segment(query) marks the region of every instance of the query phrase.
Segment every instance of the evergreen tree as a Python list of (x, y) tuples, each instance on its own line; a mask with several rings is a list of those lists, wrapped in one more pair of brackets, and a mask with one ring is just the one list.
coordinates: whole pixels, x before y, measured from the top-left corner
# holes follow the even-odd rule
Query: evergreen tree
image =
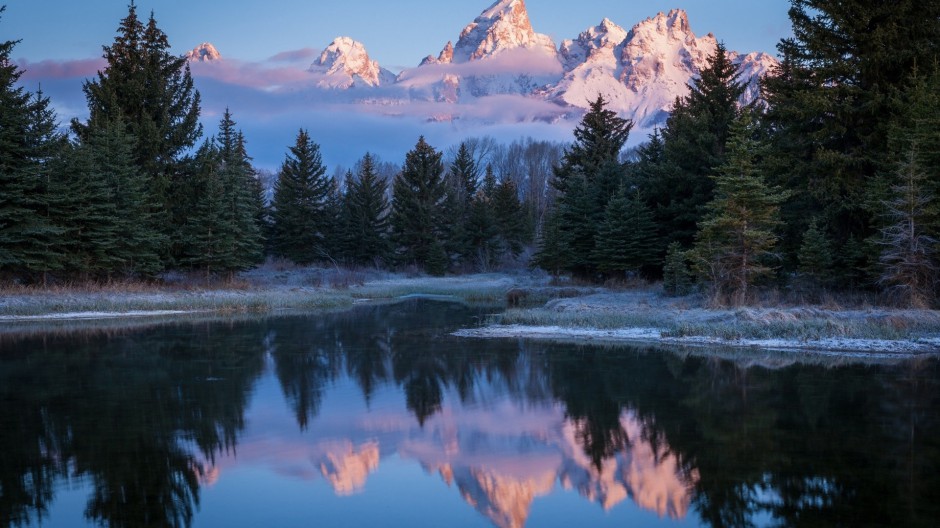
[[(788, 246), (795, 251), (809, 218), (820, 211), (835, 245), (845, 247), (852, 238), (858, 243), (876, 235), (882, 191), (888, 188), (892, 153), (888, 148), (888, 132), (897, 113), (891, 95), (904, 86), (915, 66), (932, 64), (940, 54), (940, 4), (931, 0), (904, 0), (889, 3), (872, 0), (827, 1), (823, 0), (793, 0), (790, 12), (794, 37), (782, 40), (778, 48), (783, 59), (781, 68), (765, 82), (765, 96), (769, 102), (768, 127), (773, 133), (773, 156), (768, 156), (773, 183), (796, 191), (784, 209), (785, 219), (791, 225)], [(861, 267), (870, 268), (877, 254), (868, 256)]]
[(829, 279), (832, 269), (833, 256), (830, 247), (831, 242), (827, 238), (819, 225), (818, 220), (814, 219), (804, 234), (798, 257), (800, 273), (809, 278), (817, 284), (825, 284)]
[(936, 249), (937, 240), (927, 234), (931, 206), (936, 198), (926, 189), (927, 175), (919, 166), (916, 140), (912, 140), (907, 155), (899, 165), (896, 182), (892, 189), (892, 199), (886, 203), (889, 225), (882, 230), (882, 244), (884, 248), (881, 257), (883, 268), (880, 280), (901, 303), (912, 308), (926, 309), (934, 303), (938, 272)]
[(559, 262), (562, 269), (584, 276), (591, 276), (596, 271), (590, 258), (593, 252), (597, 227), (603, 219), (604, 208), (622, 183), (625, 169), (620, 162), (620, 153), (632, 127), (632, 122), (618, 117), (615, 112), (606, 109), (606, 101), (599, 96), (574, 132), (575, 142), (565, 153), (561, 165), (556, 168), (552, 184), (559, 192), (555, 214), (560, 216), (555, 225), (557, 234), (546, 247), (553, 248), (553, 258), (536, 256), (537, 262), (549, 262), (563, 257), (565, 262)]
[[(31, 272), (43, 274), (60, 266), (61, 262), (55, 248), (61, 242), (62, 230), (54, 225), (49, 218), (49, 200), (58, 198), (48, 190), (52, 163), (61, 151), (65, 141), (56, 131), (55, 115), (49, 107), (49, 100), (40, 93), (34, 96), (16, 84), (22, 73), (11, 58), (11, 53), (18, 41), (0, 41), (0, 271)], [(0, 6), (0, 15), (6, 9)]]
[(521, 254), (525, 244), (530, 241), (526, 212), (518, 196), (518, 191), (514, 182), (508, 178), (504, 178), (495, 188), (492, 200), (492, 208), (495, 225), (506, 251), (514, 258)]
[(473, 236), (468, 225), (469, 217), (471, 213), (471, 205), (477, 192), (479, 176), (479, 170), (474, 159), (467, 142), (462, 142), (459, 147), (454, 160), (451, 164), (448, 176), (449, 191), (447, 208), (450, 212), (449, 218), (452, 230), (450, 237), (451, 243), (450, 252), (456, 255), (459, 259), (467, 261), (473, 258), (474, 249), (470, 240)]
[(786, 194), (767, 186), (758, 167), (761, 146), (754, 138), (757, 126), (750, 113), (745, 113), (734, 125), (727, 158), (715, 177), (716, 188), (714, 200), (708, 204), (708, 213), (701, 223), (694, 251), (695, 262), (700, 275), (709, 282), (717, 299), (728, 299), (735, 304), (743, 304), (748, 298), (749, 290), (758, 280), (771, 274), (773, 270), (769, 262), (778, 255), (774, 252), (777, 237), (774, 231), (779, 225), (779, 206)]
[(301, 264), (309, 264), (323, 259), (327, 256), (326, 239), (333, 220), (329, 215), (328, 207), (332, 186), (331, 179), (327, 177), (318, 145), (312, 141), (305, 130), (300, 130), (295, 143), (283, 163), (275, 185), (272, 206), (272, 245), (275, 254)]
[(227, 221), (232, 227), (231, 241), (233, 245), (231, 251), (233, 260), (228, 267), (231, 271), (251, 269), (263, 260), (263, 241), (261, 227), (258, 222), (259, 210), (264, 205), (260, 203), (256, 183), (256, 176), (246, 149), (245, 139), (242, 133), (236, 130), (236, 124), (227, 108), (219, 125), (219, 134), (216, 140), (219, 153), (220, 174), (227, 197)]
[(388, 257), (389, 249), (388, 235), (389, 229), (389, 203), (387, 197), (387, 183), (377, 175), (374, 156), (366, 154), (360, 162), (357, 176), (347, 179), (347, 193), (344, 201), (346, 222), (345, 233), (346, 243), (344, 252), (350, 262), (360, 265), (378, 265)]
[(670, 296), (683, 296), (690, 293), (692, 284), (690, 271), (687, 262), (687, 253), (678, 242), (674, 242), (669, 245), (666, 254), (663, 272), (663, 288), (665, 293)]
[(624, 277), (628, 272), (639, 272), (645, 268), (656, 264), (659, 258), (659, 247), (656, 226), (653, 221), (651, 213), (637, 191), (629, 196), (626, 188), (622, 187), (619, 193), (613, 197), (606, 208), (604, 220), (598, 231), (594, 252), (592, 257), (598, 270), (608, 275)]
[[(127, 274), (140, 274), (151, 276), (162, 270), (161, 252), (166, 243), (158, 218), (154, 213), (146, 177), (135, 164), (132, 157), (134, 142), (126, 133), (124, 123), (115, 123), (92, 130), (80, 147), (89, 158), (91, 172), (86, 177), (104, 181), (109, 193), (105, 194), (111, 202), (106, 209), (110, 214), (106, 221), (109, 235), (115, 237), (108, 245), (114, 266), (106, 271)], [(71, 199), (86, 191), (85, 184), (80, 177), (72, 186), (78, 186), (67, 193)], [(74, 224), (70, 218), (64, 218), (66, 226)], [(93, 185), (100, 184), (96, 180)]]
[(397, 259), (403, 263), (414, 264), (433, 274), (444, 274), (447, 270), (446, 246), (448, 234), (446, 217), (448, 213), (444, 207), (447, 196), (447, 187), (443, 174), (442, 155), (427, 143), (422, 135), (413, 150), (406, 155), (404, 167), (394, 182), (392, 210), (390, 220)]
[[(152, 14), (145, 25), (137, 16), (136, 7), (132, 2), (112, 44), (103, 48), (107, 65), (94, 80), (86, 82), (83, 89), (88, 103), (89, 115), (87, 122), (72, 121), (73, 131), (84, 141), (93, 129), (115, 123), (125, 123), (127, 134), (135, 140), (134, 157), (136, 164), (147, 176), (153, 203), (159, 206), (156, 212), (168, 212), (187, 197), (178, 193), (187, 187), (174, 179), (180, 177), (181, 160), (186, 151), (194, 146), (201, 134), (199, 121), (200, 97), (194, 87), (186, 59), (171, 54), (169, 41)], [(166, 228), (171, 230), (171, 222), (165, 221)], [(178, 225), (186, 220), (177, 218)]]
[(683, 98), (678, 98), (662, 132), (662, 145), (652, 144), (647, 147), (642, 165), (647, 173), (641, 189), (653, 212), (657, 224), (668, 241), (679, 241), (684, 247), (691, 244), (707, 204), (713, 197), (714, 183), (711, 177), (717, 167), (723, 163), (731, 125), (739, 114), (738, 102), (745, 88), (739, 81), (740, 73), (729, 59), (724, 44), (719, 43), (699, 77), (691, 81), (689, 94)]
[(469, 254), (479, 270), (486, 271), (497, 264), (505, 249), (500, 238), (500, 232), (496, 216), (494, 200), (498, 185), (491, 166), (487, 166), (482, 186), (476, 193), (471, 203), (468, 221), (468, 241)]
[(213, 142), (206, 141), (191, 161), (193, 165), (190, 171), (194, 178), (194, 189), (198, 198), (192, 211), (182, 229), (183, 251), (182, 263), (204, 271), (207, 282), (213, 274), (225, 273), (238, 268), (232, 263), (237, 259), (233, 253), (235, 246), (235, 226), (233, 222), (230, 195), (225, 186), (226, 180), (222, 172), (222, 154)]
[(89, 140), (70, 149), (65, 156), (58, 171), (60, 181), (51, 188), (67, 194), (68, 198), (57, 211), (57, 215), (67, 226), (64, 236), (63, 248), (66, 256), (66, 270), (80, 275), (85, 279), (104, 276), (121, 268), (119, 250), (120, 220), (110, 174), (106, 173), (106, 167), (99, 165), (100, 143)]

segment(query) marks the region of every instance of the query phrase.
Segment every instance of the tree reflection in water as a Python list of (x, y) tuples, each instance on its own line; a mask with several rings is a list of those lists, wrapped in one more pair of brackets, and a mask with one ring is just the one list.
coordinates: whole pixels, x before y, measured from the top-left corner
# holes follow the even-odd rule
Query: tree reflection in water
[[(683, 518), (693, 510), (703, 523), (714, 526), (894, 524), (932, 526), (940, 519), (940, 380), (937, 360), (928, 359), (891, 365), (792, 365), (771, 369), (736, 362), (649, 350), (456, 339), (448, 334), (486, 311), (455, 304), (415, 300), (393, 306), (363, 306), (346, 313), (221, 323), (181, 323), (134, 331), (114, 331), (4, 339), (0, 379), (0, 527), (28, 524), (46, 516), (60, 482), (89, 483), (86, 518), (107, 526), (189, 526), (198, 514), (201, 482), (216, 459), (235, 450), (245, 426), (245, 410), (268, 357), (298, 427), (307, 437), (324, 440), (317, 467), (341, 495), (360, 491), (388, 453), (399, 453), (455, 484), (467, 501), (498, 526), (524, 525), (534, 500), (561, 485), (608, 509), (627, 499), (664, 517)], [(368, 405), (378, 391), (396, 390), (414, 421), (377, 433), (354, 415), (335, 433), (315, 427), (326, 395), (347, 378), (356, 384)]]

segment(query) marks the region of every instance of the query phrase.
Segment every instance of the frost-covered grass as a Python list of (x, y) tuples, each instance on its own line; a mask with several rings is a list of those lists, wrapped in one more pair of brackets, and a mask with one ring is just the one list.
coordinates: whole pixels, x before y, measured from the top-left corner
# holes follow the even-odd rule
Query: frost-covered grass
[(350, 294), (354, 299), (385, 300), (417, 295), (447, 297), (473, 303), (500, 303), (505, 301), (506, 293), (516, 285), (516, 279), (502, 275), (487, 274), (453, 277), (435, 278), (431, 277), (417, 278), (402, 278), (373, 281), (349, 289)]
[(675, 321), (665, 313), (634, 312), (630, 311), (617, 312), (605, 311), (558, 311), (542, 308), (533, 309), (512, 309), (498, 315), (493, 316), (491, 322), (503, 325), (556, 326), (569, 328), (612, 329), (635, 328), (658, 328), (662, 329), (674, 326)]
[(630, 291), (607, 291), (579, 297), (554, 299), (541, 307), (513, 309), (491, 318), (487, 328), (471, 329), (467, 335), (474, 337), (516, 337), (600, 340), (651, 340), (675, 344), (724, 345), (735, 347), (758, 347), (770, 349), (806, 349), (877, 352), (940, 353), (940, 311), (869, 308), (850, 310), (816, 306), (754, 307), (727, 309), (705, 307), (704, 300), (694, 297), (675, 299), (665, 298), (655, 290), (639, 289)]
[(203, 286), (191, 277), (172, 277), (161, 283), (148, 283), (63, 285), (46, 288), (8, 286), (0, 297), (0, 322), (38, 316), (53, 315), (81, 318), (92, 313), (110, 317), (121, 314), (143, 316), (142, 312), (153, 312), (155, 316), (168, 311), (195, 313), (218, 313), (225, 314), (317, 310), (343, 308), (365, 300), (386, 301), (414, 295), (436, 296), (467, 302), (495, 304), (504, 302), (506, 293), (522, 279), (496, 274), (438, 278), (428, 277), (405, 277), (384, 272), (331, 269), (301, 268), (258, 270), (241, 275), (235, 280)]

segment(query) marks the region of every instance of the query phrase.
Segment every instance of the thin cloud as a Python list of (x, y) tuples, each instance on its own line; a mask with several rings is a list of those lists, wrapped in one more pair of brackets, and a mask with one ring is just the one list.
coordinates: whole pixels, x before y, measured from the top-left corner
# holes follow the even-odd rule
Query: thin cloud
[(102, 57), (93, 59), (69, 60), (66, 61), (48, 60), (33, 63), (23, 60), (17, 62), (18, 68), (24, 71), (22, 79), (26, 81), (37, 81), (59, 79), (87, 78), (96, 75), (99, 70), (103, 70), (106, 66), (106, 62)]

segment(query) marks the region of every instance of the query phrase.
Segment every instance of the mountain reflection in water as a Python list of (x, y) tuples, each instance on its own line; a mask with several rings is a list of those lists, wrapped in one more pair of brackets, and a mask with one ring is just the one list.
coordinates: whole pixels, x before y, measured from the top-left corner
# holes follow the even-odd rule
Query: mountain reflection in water
[[(570, 524), (565, 509), (584, 519), (593, 503), (592, 524), (632, 522), (724, 526), (773, 525), (936, 525), (940, 519), (940, 378), (936, 359), (881, 365), (796, 365), (769, 369), (663, 351), (504, 341), (474, 341), (449, 337), (450, 331), (472, 324), (487, 311), (454, 304), (415, 300), (391, 306), (364, 306), (342, 314), (218, 322), (179, 322), (132, 330), (106, 329), (0, 337), (0, 526), (149, 526), (254, 525), (241, 506), (268, 511), (272, 525), (348, 524), (431, 524), (432, 512), (458, 525), (490, 524), (502, 527)], [(302, 501), (275, 508), (270, 494), (304, 498), (317, 508), (305, 509)], [(408, 468), (419, 467), (425, 479), (416, 483)], [(327, 484), (332, 501), (317, 489), (316, 481)]]

